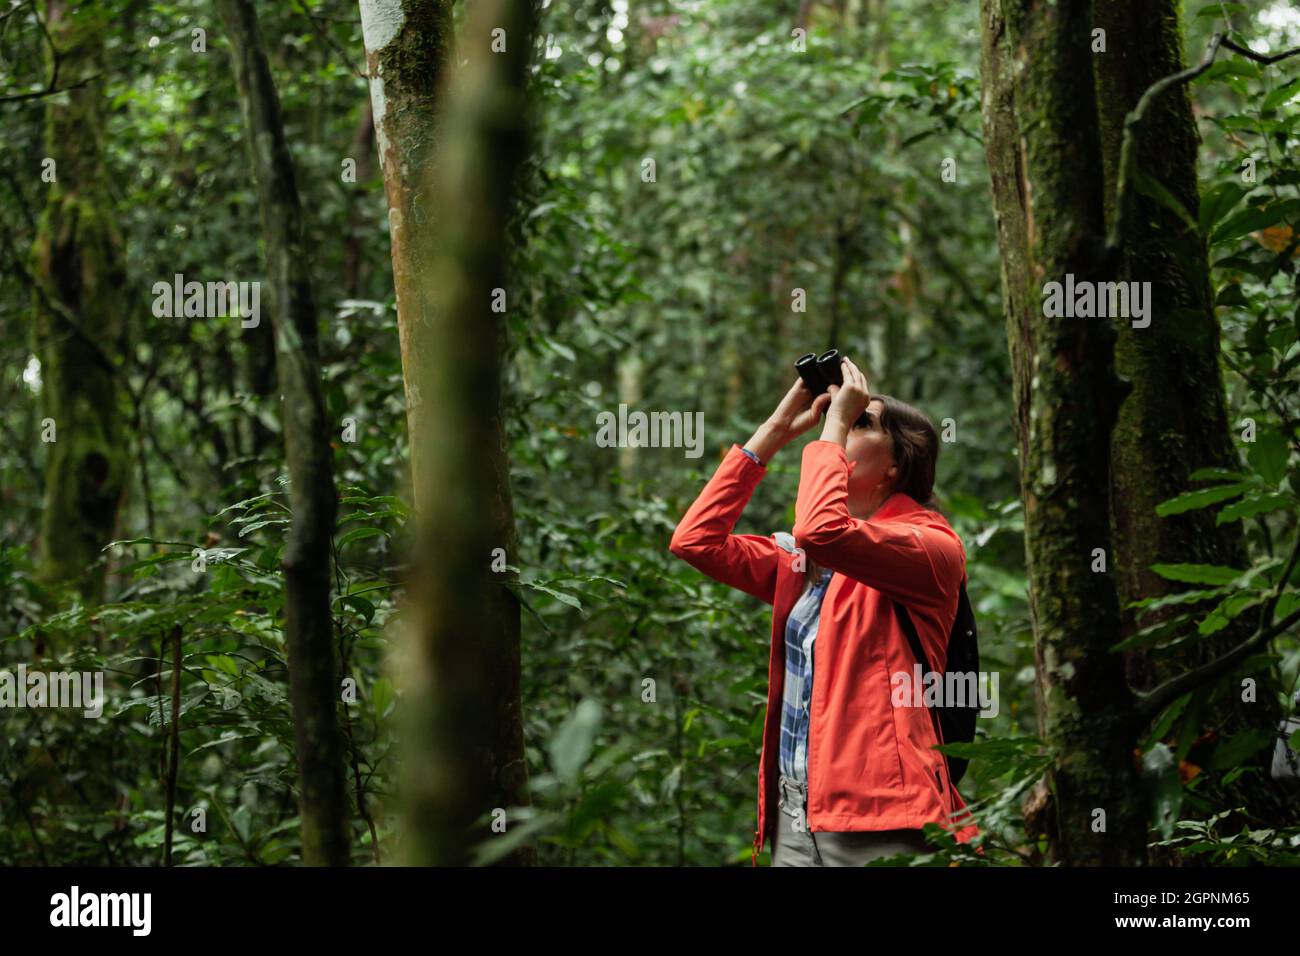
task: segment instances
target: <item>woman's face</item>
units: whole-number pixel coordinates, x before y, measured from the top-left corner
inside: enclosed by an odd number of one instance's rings
[[[846,457],[853,465],[849,478],[849,498],[861,502],[874,502],[877,506],[889,495],[889,485],[897,478],[897,468],[893,454],[892,440],[889,434],[881,425],[880,417],[885,406],[880,399],[872,399],[864,414],[866,420],[865,427],[854,426],[850,430],[846,444]]]

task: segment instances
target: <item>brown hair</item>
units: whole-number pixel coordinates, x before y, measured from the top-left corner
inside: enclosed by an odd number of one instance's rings
[[[909,404],[887,395],[871,395],[872,400],[879,399],[884,405],[880,418],[882,426],[890,435],[894,458],[899,471],[892,490],[907,494],[923,507],[936,510],[938,506],[934,491],[939,445],[936,429],[927,415]]]

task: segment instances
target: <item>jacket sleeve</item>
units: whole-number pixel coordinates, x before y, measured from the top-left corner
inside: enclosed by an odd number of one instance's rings
[[[810,560],[876,589],[906,606],[941,614],[951,607],[965,571],[965,554],[959,537],[950,528],[918,523],[906,517],[862,520],[850,516],[847,505],[849,466],[844,449],[836,443],[817,440],[804,448],[793,535]]]
[[[737,445],[733,445],[710,480],[677,526],[669,547],[671,553],[718,581],[743,591],[770,604],[774,603],[777,573],[781,556],[787,554],[771,536],[731,534],[732,530],[766,469],[745,455]]]

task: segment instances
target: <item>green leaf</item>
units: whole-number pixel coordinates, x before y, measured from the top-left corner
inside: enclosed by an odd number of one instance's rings
[[[1272,110],[1287,102],[1300,92],[1300,77],[1296,77],[1276,89],[1267,95],[1260,105],[1261,112]]]
[[[1198,634],[1205,636],[1218,632],[1225,627],[1247,607],[1258,605],[1264,598],[1263,594],[1246,592],[1233,595],[1227,598],[1204,619],[1198,627]]]
[[[270,525],[288,525],[291,519],[285,518],[265,518],[250,522],[239,530],[238,537],[242,538],[255,531],[263,527]]]
[[[1127,608],[1145,608],[1154,610],[1173,605],[1188,603],[1197,603],[1222,596],[1224,588],[1213,588],[1211,589],[1200,589],[1135,600],[1128,603]]]
[[[1213,770],[1226,770],[1244,763],[1253,755],[1271,743],[1273,739],[1273,732],[1265,728],[1251,728],[1234,734],[1217,745],[1206,762],[1206,768]]]
[[[583,609],[582,605],[578,599],[572,595],[547,586],[535,581],[519,581],[520,585],[545,593],[553,597],[557,600],[577,610],[582,611]]]
[[[354,609],[363,619],[368,626],[373,620],[376,609],[373,603],[364,597],[354,594],[346,595],[341,598],[341,603]]]
[[[267,502],[275,496],[272,492],[241,500],[218,511],[215,517],[219,517],[235,509],[245,509],[250,505],[257,502]]]
[[[1172,618],[1144,627],[1110,647],[1113,652],[1124,652],[1138,648],[1161,643],[1169,639],[1177,639],[1183,636],[1191,616],[1185,613]]]
[[[1277,271],[1271,261],[1258,261],[1247,255],[1234,254],[1220,259],[1214,262],[1212,267],[1238,273],[1246,273],[1262,279],[1267,279]]]
[[[1267,493],[1260,495],[1247,497],[1222,509],[1216,517],[1216,524],[1221,525],[1242,519],[1295,506],[1295,500],[1288,495],[1276,493]]]
[[[354,529],[346,534],[338,542],[337,547],[340,551],[347,545],[355,541],[386,534],[383,530],[375,527],[360,527]]]
[[[1269,484],[1276,487],[1284,476],[1289,455],[1289,447],[1286,439],[1277,428],[1266,428],[1260,430],[1247,452],[1247,458],[1250,463]]]
[[[372,702],[376,718],[383,718],[395,700],[395,691],[392,683],[387,677],[381,677],[375,681],[372,691]]]
[[[1242,292],[1240,283],[1227,283],[1221,290],[1214,301],[1215,306],[1235,306],[1248,307],[1249,303]]]
[[[573,349],[551,338],[544,338],[543,340],[548,347],[567,360],[571,362],[576,361],[577,356]]]
[[[1170,839],[1182,804],[1183,791],[1178,771],[1178,762],[1170,748],[1165,743],[1159,743],[1144,755],[1142,761],[1143,774],[1152,793],[1154,822],[1164,839]]]
[[[350,496],[340,499],[340,504],[359,504],[374,508],[385,506],[404,516],[410,511],[407,507],[399,498],[392,496]]]
[[[1156,564],[1151,566],[1151,570],[1166,579],[1185,583],[1219,585],[1230,584],[1246,572],[1240,570],[1221,566],[1200,564],[1184,563],[1182,564]]]
[[[238,677],[240,673],[239,667],[233,659],[226,655],[206,655],[205,659],[208,664],[229,675]]]
[[[1189,491],[1160,503],[1156,508],[1157,515],[1163,517],[1202,508],[1241,495],[1252,487],[1249,483],[1242,482]]]
[[[1236,58],[1218,59],[1209,69],[1195,78],[1193,82],[1199,84],[1207,84],[1220,79],[1230,81],[1234,79],[1250,79],[1259,80],[1261,71],[1250,61]]]
[[[1198,9],[1195,15],[1198,18],[1221,18],[1225,12],[1229,15],[1248,13],[1245,4],[1234,2],[1226,2],[1224,3],[1212,3]]]
[[[1249,207],[1234,215],[1215,229],[1209,240],[1212,246],[1237,240],[1249,234],[1272,226],[1293,212],[1295,200],[1287,200],[1280,202],[1270,202],[1258,207]]]
[[[1185,694],[1167,708],[1153,726],[1149,735],[1142,748],[1144,753],[1166,736],[1174,722],[1186,707],[1190,699],[1191,694]]]
[[[549,752],[552,767],[557,777],[571,785],[575,784],[582,769],[590,755],[601,723],[602,711],[598,702],[585,698],[560,727],[549,743]]]
[[[507,814],[508,825],[505,833],[492,835],[481,843],[473,851],[472,863],[476,866],[489,866],[506,857],[538,836],[558,826],[562,821],[558,815],[548,811],[529,816],[521,823],[514,822],[515,817],[530,813],[532,808],[510,808]]]
[[[902,142],[898,148],[900,151],[935,134],[939,130],[935,129],[931,129],[912,135]]]
[[[663,779],[660,786],[660,800],[665,804],[670,803],[680,786],[682,775],[682,766],[679,762]]]
[[[1215,186],[1208,190],[1201,199],[1199,211],[1199,224],[1202,234],[1206,234],[1226,216],[1249,191],[1236,182],[1226,181]]]
[[[1198,469],[1188,476],[1189,480],[1201,480],[1220,479],[1232,481],[1240,481],[1245,480],[1247,476],[1240,472],[1232,471],[1216,467],[1207,467]]]
[[[1284,354],[1288,351],[1291,344],[1295,341],[1297,334],[1296,328],[1289,324],[1276,327],[1267,334],[1266,341],[1270,348],[1280,355]],[[1284,368],[1279,368],[1280,373]]]
[[[1194,230],[1198,228],[1196,223],[1184,205],[1160,183],[1135,167],[1133,171],[1134,185],[1139,192],[1145,195],[1176,214],[1190,229]]]

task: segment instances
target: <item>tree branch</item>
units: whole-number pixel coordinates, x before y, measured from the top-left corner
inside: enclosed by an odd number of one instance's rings
[[[1272,56],[1266,56],[1258,53],[1225,38],[1222,41],[1221,46],[1259,63],[1268,65],[1300,54],[1300,47],[1295,48]]]
[[[357,69],[347,52],[329,30],[322,25],[318,16],[314,13],[300,0],[294,0],[293,4],[301,13],[307,17],[318,36],[338,54],[349,71],[361,79],[368,79],[367,74]]]
[[[50,86],[43,90],[19,94],[0,96],[0,103],[20,102],[43,98],[84,87],[100,78],[103,74],[94,74],[74,84],[56,89]]]
[[[52,67],[50,76],[45,89],[26,93],[0,96],[0,103],[11,102],[19,102],[42,98],[85,86],[99,78],[101,74],[92,75],[70,86],[59,89],[57,85],[61,64],[61,56],[45,22],[41,17],[33,0],[31,4],[34,17],[50,50]]]
[[[1227,39],[1223,33],[1216,33],[1212,38],[1205,55],[1199,64],[1156,81],[1142,94],[1136,106],[1126,117],[1119,161],[1116,191],[1115,216],[1107,238],[1107,254],[1116,255],[1122,245],[1128,214],[1128,197],[1130,182],[1136,169],[1136,151],[1135,144],[1137,129],[1154,100],[1169,89],[1186,83],[1205,72],[1213,65],[1220,49],[1225,48],[1254,61],[1268,65],[1300,54],[1300,47],[1271,56],[1265,56]]]
[[[1137,129],[1151,105],[1158,96],[1170,88],[1188,82],[1208,70],[1213,63],[1224,40],[1223,34],[1215,33],[1205,55],[1199,64],[1156,81],[1143,93],[1134,109],[1126,116],[1120,154],[1116,189],[1115,214],[1107,240],[1107,252],[1115,254],[1122,245],[1127,220],[1129,184],[1136,168],[1136,154],[1135,143]]]
[[[1231,650],[1205,664],[1192,669],[1160,685],[1149,692],[1136,694],[1137,701],[1134,714],[1143,723],[1148,723],[1166,707],[1179,698],[1209,683],[1266,645],[1275,637],[1283,633],[1300,622],[1300,608],[1270,627],[1261,629]],[[1280,582],[1278,588],[1279,593],[1285,582]]]

